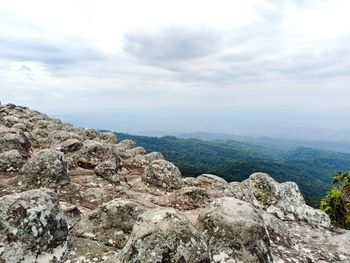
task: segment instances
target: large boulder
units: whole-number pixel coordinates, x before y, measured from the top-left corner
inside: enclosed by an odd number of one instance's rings
[[[167,195],[161,196],[154,200],[155,203],[162,206],[171,207],[181,210],[189,210],[196,209],[202,207],[206,207],[212,200],[212,198],[207,190],[203,188],[193,187],[184,187],[174,191]]]
[[[223,188],[227,183],[227,181],[220,177],[215,175],[209,174],[203,174],[201,175],[200,175],[196,178],[197,180],[198,185],[202,187],[213,188]]]
[[[89,140],[93,140],[98,138],[99,134],[99,132],[97,130],[88,128],[82,128],[80,129],[79,130],[79,134],[84,138]]]
[[[114,199],[93,211],[84,219],[75,226],[74,231],[75,235],[85,237],[85,238],[89,237],[99,241],[113,246],[117,248],[121,248],[124,247],[132,230],[134,225],[137,221],[139,215],[146,211],[143,206],[131,200],[118,199]]]
[[[227,184],[224,191],[223,192],[223,196],[232,197],[241,200],[250,204],[256,208],[262,208],[262,207],[259,202],[255,197],[250,188],[249,184],[245,182],[240,183],[238,182],[232,182],[228,184]]]
[[[311,207],[305,204],[305,202],[296,183],[293,182],[279,183],[273,180],[272,177],[267,174],[261,173],[253,173],[246,181],[242,182],[249,185],[251,191],[260,204],[270,213],[271,213],[283,220],[290,221],[303,221],[312,225],[329,228],[330,224],[330,220],[327,214],[320,210]]]
[[[50,145],[52,145],[53,146],[58,144],[69,139],[76,139],[80,141],[82,141],[83,140],[81,136],[76,133],[68,131],[60,130],[50,133],[48,137]]]
[[[19,193],[21,194],[8,195],[0,198],[0,262],[58,262],[64,255],[67,249],[68,227],[59,206],[56,194],[48,189],[39,189]]]
[[[45,129],[38,128],[31,131],[31,134],[35,142],[34,147],[42,148],[46,148],[48,143],[48,134],[49,134],[47,130]]]
[[[70,153],[75,152],[82,148],[83,145],[82,142],[77,139],[68,139],[66,140],[61,142],[51,147],[53,148],[66,154],[66,153]]]
[[[147,184],[156,187],[164,189],[162,190],[170,191],[181,188],[183,184],[180,171],[174,164],[165,160],[159,159],[160,160],[155,160],[148,165],[142,175],[142,181]]]
[[[74,158],[78,166],[87,169],[93,169],[100,163],[104,161],[112,160],[116,163],[118,168],[120,165],[120,159],[118,155],[114,150],[112,144],[99,142],[94,140],[88,140],[84,142],[82,148],[74,154]]]
[[[143,155],[147,153],[147,151],[142,147],[139,146],[131,149],[126,150],[123,154],[122,152],[120,156],[125,159],[129,158],[133,158],[139,155]]]
[[[108,160],[103,162],[102,162],[95,167],[94,172],[97,176],[101,177],[108,181],[112,183],[119,183],[120,181],[120,179],[117,173],[120,166],[120,163],[115,161]]]
[[[138,262],[149,263],[160,263],[164,262],[181,263],[210,263],[206,243],[202,240],[202,236],[189,221],[186,217],[175,210],[171,209],[149,210],[140,216],[140,222],[134,226],[132,233],[126,245],[118,254],[116,258],[112,258],[109,262],[134,263]]]
[[[138,155],[146,154],[146,152],[144,148],[140,147],[138,147],[136,143],[134,141],[130,140],[124,140],[114,145],[114,149],[117,154],[122,158],[124,159],[133,158],[137,156]]]
[[[141,168],[146,166],[155,160],[164,159],[164,157],[161,153],[157,152],[150,152],[152,153],[138,155],[133,158],[131,162],[131,165],[134,167]]]
[[[25,162],[25,161],[22,155],[16,150],[11,150],[6,152],[0,153],[0,172],[10,172],[17,171],[22,167]]]
[[[18,177],[19,183],[25,187],[32,188],[46,187],[51,188],[55,188],[69,184],[70,180],[68,174],[67,162],[66,161],[63,153],[52,149],[45,149],[40,151],[29,159],[25,165],[21,169]]]
[[[31,144],[30,142],[22,130],[16,129],[5,128],[1,128],[0,131],[0,153],[12,150],[16,150],[21,153],[24,157],[29,157],[31,153]]]
[[[20,119],[18,117],[11,115],[3,117],[1,121],[4,125],[4,126],[11,127],[16,124],[19,123],[20,123]]]
[[[118,142],[117,136],[112,132],[100,132],[98,135],[98,140],[101,140],[103,142],[115,144]]]
[[[135,142],[131,140],[126,139],[121,141],[117,144],[116,143],[116,148],[127,150],[127,149],[131,149],[137,147],[137,146],[136,142]]]
[[[247,203],[237,199],[228,197],[225,197],[214,200],[209,207],[200,213],[198,217],[197,224],[198,230],[204,233],[207,240],[212,262],[245,262],[249,263],[262,262],[272,262],[272,258],[270,254],[269,245],[270,247],[269,238],[264,223],[263,219],[255,209]]]

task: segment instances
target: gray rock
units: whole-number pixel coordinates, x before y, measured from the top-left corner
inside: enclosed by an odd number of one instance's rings
[[[120,163],[120,158],[115,152],[112,144],[91,140],[86,140],[88,141],[84,141],[82,148],[74,154],[74,158],[76,161],[77,165],[83,168],[88,169],[93,169],[100,163],[104,161],[113,160],[117,163]]]
[[[209,174],[202,174],[196,178],[197,180],[198,185],[202,187],[208,187],[217,188],[217,187],[221,188],[228,183],[227,182],[227,181],[220,177],[215,175]]]
[[[188,220],[185,216],[171,209],[164,209],[160,210],[153,210],[143,213],[140,217],[140,223],[136,224],[128,241],[124,248],[120,251],[116,257],[107,262],[135,263],[137,262],[150,263],[159,263],[163,262],[182,263],[210,263],[206,245],[203,241],[201,235]]]
[[[6,116],[2,118],[1,123],[4,123],[2,124],[8,127],[12,127],[14,125],[18,123],[20,123],[20,119],[18,117],[11,115],[7,116]]]
[[[270,254],[269,246],[270,246],[268,234],[267,234],[263,219],[255,209],[247,203],[237,199],[228,197],[225,197],[214,200],[206,210],[202,211],[198,217],[197,225],[198,231],[203,231],[206,235],[212,262],[245,262],[249,263],[262,262],[272,262],[272,258]]]
[[[146,168],[142,176],[142,181],[147,184],[153,186],[161,188],[167,191],[172,191],[172,190],[181,188],[183,184],[180,171],[174,164],[165,160],[155,160],[150,163]]]
[[[102,141],[103,142],[115,144],[118,142],[117,136],[112,132],[100,132],[98,135],[98,139]]]
[[[59,260],[63,257],[67,250],[67,244],[68,230],[66,222],[59,207],[56,194],[48,189],[34,190],[28,191],[17,194],[5,196],[0,198],[0,262],[51,262],[51,260]]]
[[[224,196],[231,197],[241,200],[250,204],[256,208],[263,208],[255,197],[250,188],[249,184],[245,182],[241,183],[236,182],[232,182],[228,184],[227,184],[223,193]]]
[[[64,141],[53,146],[52,148],[53,148],[66,154],[66,153],[70,153],[75,152],[82,148],[83,144],[82,142],[81,142],[77,139],[68,139]]]
[[[11,151],[4,152],[0,154],[0,171],[4,172],[8,172],[17,171],[22,167],[25,162],[25,160],[21,154],[16,150],[9,150]]]
[[[134,141],[130,140],[124,140],[114,145],[114,149],[117,154],[124,159],[137,157],[135,156],[140,155],[146,154],[146,152],[144,148],[140,147],[138,147],[136,143]]]
[[[1,128],[0,131],[0,153],[12,150],[16,150],[21,153],[24,157],[29,157],[31,153],[31,144],[27,137],[26,136],[23,131],[17,129]]]
[[[13,125],[12,124],[12,128],[22,130],[24,132],[28,132],[27,126],[23,123],[17,123]]]
[[[82,141],[82,137],[79,135],[73,132],[59,130],[49,134],[48,138],[51,146],[57,145],[58,144],[69,139],[75,139],[79,141]]]
[[[139,215],[146,211],[142,205],[130,200],[114,199],[93,211],[83,220],[77,224],[74,230],[75,235],[94,239],[107,244],[112,245],[118,248],[123,248],[127,241],[135,223],[137,222]]]
[[[94,172],[97,176],[101,177],[110,182],[115,183],[119,183],[120,181],[119,177],[117,174],[118,169],[120,168],[120,164],[119,161],[113,160],[107,160],[109,161],[105,161],[99,164],[95,167]]]
[[[32,188],[46,187],[51,188],[57,188],[57,187],[69,184],[70,180],[68,174],[67,164],[65,160],[64,154],[58,151],[51,149],[44,149],[39,152],[29,159],[25,165],[21,169],[18,177],[19,183],[25,187]]]
[[[61,131],[67,132],[71,132],[72,130],[71,131],[71,126],[67,125],[64,125],[60,123],[54,123],[50,122],[52,123],[48,125],[46,129],[51,133],[58,132],[63,132]]]
[[[40,129],[38,128],[31,131],[32,138],[33,136],[34,142],[33,147],[41,148],[41,149],[50,147],[48,145],[48,131],[44,129]]]
[[[180,189],[175,191],[174,191],[168,195],[162,196],[155,200],[155,203],[162,206],[171,207],[181,210],[191,210],[196,209],[202,207],[206,207],[212,200],[212,198],[207,190],[203,188],[193,187],[184,187]]]
[[[99,132],[94,129],[84,128],[79,130],[82,137],[86,138],[84,139],[92,140],[97,139],[99,135]]]
[[[123,140],[116,145],[117,148],[123,149],[127,150],[125,149],[131,149],[137,147],[137,146],[136,142],[135,142],[131,140],[125,139],[127,140]]]
[[[161,153],[157,152],[150,152],[152,153],[138,155],[134,157],[132,161],[131,160],[131,165],[134,167],[141,168],[146,166],[155,160],[164,159],[163,155]]]
[[[143,155],[147,153],[145,149],[142,147],[135,147],[131,149],[126,149],[125,152],[121,152],[120,155],[121,157],[125,159],[130,158],[134,158],[134,157],[139,155]]]
[[[294,182],[278,183],[273,180],[269,175],[262,173],[254,173],[244,183],[249,184],[251,191],[260,204],[264,206],[267,211],[275,215],[282,220],[303,221],[313,225],[328,228],[330,225],[330,220],[327,214],[320,210],[310,207],[306,205],[298,187]]]
[[[44,119],[40,119],[36,121],[35,122],[35,126],[34,124],[35,129],[45,129],[50,125],[52,124],[52,121]]]

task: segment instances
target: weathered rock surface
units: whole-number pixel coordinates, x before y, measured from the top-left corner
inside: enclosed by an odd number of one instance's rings
[[[27,188],[38,188],[42,187],[55,188],[69,184],[70,180],[68,175],[68,171],[67,164],[65,160],[64,154],[58,151],[50,149],[45,149],[38,152],[37,154],[30,158],[20,171],[19,176],[19,184]]]
[[[181,174],[178,168],[173,164],[165,160],[159,159],[160,160],[155,160],[150,163],[146,168],[142,176],[142,181],[147,184],[161,188],[168,191],[181,188],[183,184],[181,178]]]
[[[56,262],[62,258],[67,252],[67,248],[68,230],[67,225],[59,206],[55,192],[46,189],[28,191],[18,194],[5,196],[0,198],[0,262]]]
[[[81,149],[75,153],[73,158],[76,160],[77,165],[83,168],[88,169],[93,169],[99,164],[104,161],[113,160],[119,168],[119,156],[115,152],[112,145],[110,144],[92,140],[87,140],[86,142],[85,140]]]
[[[102,162],[95,167],[94,171],[96,175],[101,177],[108,181],[112,182],[113,183],[119,183],[120,181],[120,179],[118,175],[117,176],[117,172],[120,166],[119,162],[114,161],[116,160],[111,161],[110,160]]]
[[[189,178],[182,178],[179,169],[173,164],[165,160],[161,153],[148,153],[131,140],[119,141],[113,133],[74,127],[36,111],[12,104],[0,105],[0,262],[57,262],[74,263],[97,262],[212,262],[237,262],[273,262],[277,263],[292,262],[350,262],[350,231],[335,228],[331,225],[327,214],[306,205],[297,185],[291,182],[279,183],[266,174],[260,173],[253,174],[246,181],[228,183],[218,176],[207,174]],[[23,192],[29,188],[53,187],[57,194],[45,188]]]
[[[53,148],[66,154],[68,153],[72,153],[77,151],[81,149],[83,145],[78,139],[67,139],[57,144],[52,147]]]
[[[212,198],[210,194],[207,190],[203,188],[193,187],[185,187],[175,191],[163,197],[157,198],[155,201],[156,204],[167,207],[172,207],[181,210],[191,210],[196,209],[202,207],[206,207],[210,202]]]
[[[0,152],[4,152],[12,150],[16,150],[21,153],[24,157],[28,157],[30,155],[31,151],[31,144],[27,137],[22,130],[10,128],[3,127],[1,128],[0,129]]]
[[[228,197],[217,199],[205,210],[198,217],[197,228],[206,235],[212,262],[272,262],[272,258],[269,249],[270,243],[263,219],[253,207],[246,203],[237,199]]]
[[[120,251],[115,259],[112,259],[108,262],[130,262],[159,263],[163,262],[186,263],[205,263],[209,262],[209,255],[207,250],[207,246],[203,240],[201,235],[189,221],[185,216],[171,209],[163,209],[159,210],[153,210],[146,212],[140,216],[140,222],[134,226],[133,232],[124,248]]]
[[[164,159],[164,157],[161,153],[157,152],[150,152],[152,153],[138,155],[134,157],[132,161],[131,160],[131,165],[135,167],[141,168],[146,166],[150,164],[151,162],[155,160]]]
[[[286,221],[304,221],[310,224],[328,228],[330,225],[330,221],[327,214],[320,210],[314,209],[307,205],[306,205],[298,187],[294,182],[278,183],[272,179],[269,175],[262,173],[255,173],[250,176],[247,182],[253,194],[260,204],[266,208],[268,212],[273,214],[279,218]]]
[[[23,165],[25,161],[25,160],[21,154],[16,150],[12,150],[1,153],[0,154],[0,172],[9,172],[18,171]]]
[[[139,215],[147,210],[141,205],[133,201],[120,199],[119,198],[103,205],[89,214],[79,223],[77,225],[74,230],[77,236],[88,238],[119,248],[123,248],[126,243],[135,223],[136,223]]]

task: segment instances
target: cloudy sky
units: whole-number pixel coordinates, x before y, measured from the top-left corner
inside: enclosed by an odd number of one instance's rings
[[[0,101],[25,105],[68,120],[80,125],[132,132],[152,131],[175,132],[207,131],[267,135],[282,135],[294,130],[318,132],[333,129],[350,130],[349,114],[350,86],[350,0],[297,0],[293,1],[261,0],[214,0],[149,0],[145,1],[89,0],[22,0],[0,0]]]

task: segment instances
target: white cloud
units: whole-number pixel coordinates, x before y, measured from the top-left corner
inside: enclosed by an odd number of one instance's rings
[[[350,2],[345,0],[270,1],[196,0],[160,0],[138,1],[92,0],[58,1],[36,0],[1,0],[0,5],[0,94],[2,101],[11,101],[54,112],[84,111],[86,105],[93,104],[103,111],[104,107],[118,109],[171,106],[176,107],[202,107],[204,115],[211,111],[204,106],[217,107],[296,109],[302,111],[319,111],[348,106],[350,75],[350,18],[348,14]]]

